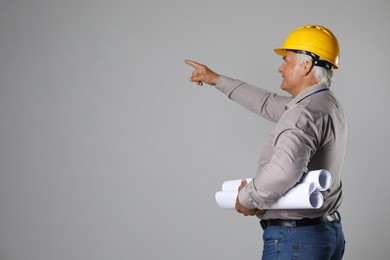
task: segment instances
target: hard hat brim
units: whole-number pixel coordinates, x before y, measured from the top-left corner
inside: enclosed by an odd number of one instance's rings
[[[282,48],[275,48],[274,51],[275,53],[283,57],[284,57],[286,53],[286,49]]]
[[[274,52],[277,54],[283,57],[287,54],[286,53],[287,49],[280,47],[277,48],[276,49],[275,47]],[[339,68],[338,64],[337,66],[334,64],[328,61],[331,65],[332,65],[333,69],[337,69]],[[300,49],[289,48],[289,50],[295,50],[299,51]]]

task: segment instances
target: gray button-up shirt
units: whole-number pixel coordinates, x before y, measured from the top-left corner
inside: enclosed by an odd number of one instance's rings
[[[303,90],[295,97],[285,97],[225,76],[220,76],[216,88],[241,105],[263,117],[276,123],[275,127],[271,133],[263,149],[258,163],[259,165],[257,173],[253,180],[239,194],[240,203],[246,207],[263,209],[266,205],[271,204],[299,182],[308,171],[322,169],[328,170],[332,177],[332,184],[329,190],[322,192],[324,199],[323,206],[319,209],[304,209],[268,210],[261,218],[266,219],[272,219],[276,218],[289,219],[314,218],[332,213],[340,206],[342,199],[342,187],[340,174],[346,146],[346,138],[347,132],[346,121],[340,104],[330,89],[320,84],[314,85]]]

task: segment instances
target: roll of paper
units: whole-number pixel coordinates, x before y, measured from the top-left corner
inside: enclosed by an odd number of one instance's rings
[[[322,191],[324,191],[330,188],[331,182],[331,176],[329,172],[327,170],[323,169],[321,170],[319,170],[309,171],[304,178],[302,182],[305,183],[309,183],[313,182],[315,185],[317,190]]]
[[[331,182],[331,174],[326,170],[322,169],[320,170],[310,171],[302,178],[301,182],[289,190],[288,192],[273,203],[264,207],[264,209],[317,209],[321,207],[323,203],[323,196],[320,191],[323,191],[329,189]],[[215,198],[219,206],[224,209],[234,209],[238,192],[238,188],[241,183],[241,178],[236,180],[229,180],[222,183],[222,191],[218,191],[215,195]],[[253,180],[250,178],[245,178],[248,183]]]
[[[309,171],[302,179],[300,183],[315,183],[316,189],[320,191],[328,190],[331,184],[331,177],[330,173],[326,170],[322,169],[320,170]],[[237,179],[235,180],[228,180],[223,182],[222,185],[222,191],[224,191],[237,190],[241,183],[241,179]],[[245,178],[248,184],[253,179],[251,178]]]
[[[317,190],[314,183],[300,183],[293,188],[288,191],[284,196],[280,197],[277,201],[272,204],[264,206],[264,209],[306,209],[313,208],[317,209],[321,207],[323,203],[323,197],[321,193]],[[231,190],[229,191],[219,191],[215,194],[215,198],[219,206],[224,209],[234,209],[238,192],[239,191]]]
[[[271,205],[266,205],[265,209],[308,209],[312,208],[317,209],[321,207],[323,203],[323,197],[321,193],[317,190],[314,183],[301,183],[289,190],[286,194],[281,197]]]
[[[238,193],[238,191],[231,190],[229,191],[220,191],[216,192],[215,197],[216,201],[219,206],[220,207],[224,209],[234,209],[235,207],[236,200]]]

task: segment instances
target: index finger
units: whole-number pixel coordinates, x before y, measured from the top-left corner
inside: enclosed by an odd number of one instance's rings
[[[199,68],[203,65],[201,64],[191,60],[185,59],[185,63],[195,68]]]

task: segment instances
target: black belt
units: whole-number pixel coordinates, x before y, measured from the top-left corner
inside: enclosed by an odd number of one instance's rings
[[[265,219],[260,221],[260,224],[264,231],[267,227],[272,226],[279,226],[296,227],[311,226],[328,222],[331,222],[336,220],[340,221],[341,219],[339,212],[335,211],[335,212],[329,215],[311,219],[310,218],[306,218],[294,220],[288,219]]]

